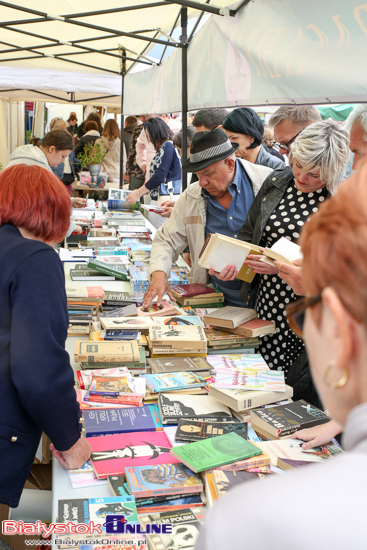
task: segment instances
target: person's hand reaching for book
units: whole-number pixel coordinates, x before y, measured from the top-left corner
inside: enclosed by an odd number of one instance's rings
[[[167,293],[170,299],[175,302],[176,300],[171,292],[169,284],[165,272],[161,271],[156,271],[152,273],[150,283],[144,295],[143,302],[142,306],[147,309],[156,296],[158,296],[157,305],[160,306],[163,298],[164,294]]]
[[[168,201],[164,201],[158,206],[163,209],[164,209],[164,212],[157,212],[161,217],[168,218],[171,216],[172,211],[175,204],[175,203],[176,202],[167,200]]]
[[[53,444],[50,444],[50,450],[52,451],[52,455],[56,458],[65,469],[74,469],[79,468],[89,459],[92,450],[90,444],[86,439],[81,437],[71,448],[66,451],[60,451],[56,450]]]
[[[304,296],[305,292],[303,284],[302,273],[302,260],[295,260],[293,267],[285,263],[278,261],[273,262],[279,270],[278,274],[293,290],[296,295]]]
[[[252,268],[255,273],[263,275],[266,274],[270,275],[271,274],[278,274],[278,268],[271,265],[267,263],[260,261],[263,256],[256,254],[249,254],[246,259],[245,262],[246,265]]]
[[[76,208],[81,209],[79,208],[84,208],[86,207],[88,203],[87,199],[74,197],[73,203],[73,207]]]
[[[221,280],[226,281],[230,281],[235,279],[238,273],[235,266],[231,265],[227,265],[221,272],[214,271],[211,267],[209,270],[209,275],[214,276]]]
[[[328,422],[311,428],[300,430],[292,434],[291,438],[296,439],[294,438],[300,439],[306,442],[301,446],[305,450],[322,445],[329,443],[335,436],[342,432],[342,427],[339,423],[334,420],[331,420]]]

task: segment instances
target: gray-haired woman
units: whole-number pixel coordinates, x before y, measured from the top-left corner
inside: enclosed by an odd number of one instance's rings
[[[265,247],[270,247],[282,237],[294,242],[298,239],[302,227],[310,215],[317,211],[321,203],[336,191],[338,185],[342,179],[349,156],[349,140],[347,132],[334,123],[320,122],[306,127],[293,143],[289,157],[291,168],[276,170],[265,181],[249,211],[247,219],[240,232],[239,239]],[[305,354],[305,360],[299,368],[303,369],[303,364],[307,362],[303,341],[293,334],[288,326],[285,315],[285,306],[296,300],[296,295],[304,295],[300,262],[298,267],[276,262],[276,268],[260,261],[261,256],[249,255],[246,262],[259,276],[254,279],[252,287],[257,283],[256,308],[259,317],[274,321],[276,326],[275,334],[263,337],[260,351],[270,368],[284,371],[286,379],[293,385],[296,398],[304,397],[313,398],[306,393],[312,388],[308,368],[302,371],[303,382],[295,372],[298,366],[294,367],[301,354]],[[244,283],[241,292],[243,299],[248,302],[251,285]],[[234,268],[228,270],[226,280],[236,277]],[[294,377],[298,385],[295,389]]]

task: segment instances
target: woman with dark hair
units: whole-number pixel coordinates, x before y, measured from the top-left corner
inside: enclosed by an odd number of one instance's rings
[[[231,142],[240,144],[235,155],[255,164],[263,165],[275,169],[285,167],[285,164],[279,159],[269,153],[262,143],[264,132],[264,127],[257,113],[252,108],[237,108],[227,115],[223,122],[222,126],[228,137]]]
[[[84,129],[85,129],[85,133],[78,142],[76,146],[74,151],[76,156],[83,152],[84,148],[86,144],[90,143],[94,144],[100,136],[99,128],[97,122],[92,120],[88,120],[85,124]]]
[[[159,203],[159,197],[165,197],[174,200],[174,196],[178,197],[181,191],[182,177],[180,156],[172,141],[173,136],[172,132],[166,123],[161,118],[157,117],[148,119],[144,124],[144,130],[146,133],[148,141],[153,144],[157,152],[152,161],[150,167],[150,178],[144,185],[130,193],[126,200],[130,203],[134,203],[146,194],[150,193],[151,201],[152,206]],[[149,219],[157,228],[166,221],[156,214],[150,214]]]
[[[74,376],[65,344],[69,324],[62,263],[52,247],[64,238],[69,227],[70,209],[70,198],[65,187],[49,169],[21,164],[5,169],[0,175],[0,297],[2,311],[0,322],[0,502],[16,508],[31,466],[43,431],[52,441],[51,449],[53,454],[65,468],[77,468],[84,464],[90,454],[90,444],[80,436],[80,411],[74,388]]]
[[[108,174],[108,181],[115,182],[119,182],[120,168],[120,152],[121,142],[120,138],[121,134],[117,122],[113,119],[108,119],[104,127],[101,137],[96,140],[96,144],[100,143],[102,150],[105,154],[102,163],[102,171]],[[125,174],[124,160],[123,162],[123,174]],[[126,150],[123,156],[126,160]]]
[[[64,163],[66,159],[73,150],[73,138],[66,130],[59,129],[48,132],[43,139],[36,138],[32,138],[31,143],[27,145],[19,146],[10,156],[11,161],[6,168],[20,164],[29,165],[34,165],[39,166],[51,172],[54,171],[52,169]],[[78,198],[71,197],[71,203],[74,208],[82,208],[86,206],[86,199]],[[81,226],[76,226],[72,220],[66,236],[68,236],[74,231],[82,232]]]

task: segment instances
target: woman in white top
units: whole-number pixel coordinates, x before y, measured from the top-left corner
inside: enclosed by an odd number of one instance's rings
[[[367,351],[367,261],[367,165],[365,164],[346,182],[342,183],[335,196],[326,201],[304,226],[301,243],[304,256],[303,273],[306,297],[290,305],[288,312],[291,326],[301,335],[302,328],[311,364],[312,375],[324,405],[331,415],[343,428],[343,447],[345,452],[324,462],[278,475],[273,475],[260,482],[248,482],[229,491],[207,514],[197,545],[195,550],[250,549],[262,550],[277,549],[308,550],[313,547],[337,550],[348,548],[361,549],[366,547],[365,514],[365,489],[367,485]]]
[[[120,130],[117,123],[113,118],[106,121],[101,137],[96,140],[96,144],[100,142],[103,151],[105,155],[102,162],[102,170],[108,174],[108,181],[113,182],[119,182],[120,166],[120,151],[121,145],[120,134]],[[125,145],[124,147],[123,162],[123,176],[125,173],[125,168],[124,163],[126,159]]]

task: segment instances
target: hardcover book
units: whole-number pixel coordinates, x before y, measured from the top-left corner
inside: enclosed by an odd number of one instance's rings
[[[152,348],[158,348],[165,347],[168,349],[192,348],[206,350],[207,342],[204,328],[201,326],[188,326],[180,325],[176,326],[168,325],[157,325],[150,326],[149,331],[149,340]]]
[[[191,388],[203,387],[207,382],[202,377],[195,373],[185,371],[187,372],[171,373],[149,374],[145,376],[147,384],[151,391],[155,393],[159,392],[172,391]]]
[[[82,270],[80,269],[70,269],[70,276],[73,281],[96,281],[115,280],[115,276],[113,275],[101,273],[102,272],[95,270],[84,267],[86,268]]]
[[[75,341],[75,361],[100,362],[120,362],[124,361],[129,362],[135,361],[140,362],[140,356],[139,347],[136,340],[130,341],[95,342],[81,341]]]
[[[144,432],[112,435],[97,437],[87,438],[92,448],[90,460],[98,478],[106,478],[107,476],[118,475],[125,472],[125,468],[150,464],[157,464],[176,463],[181,461],[171,456],[169,453],[171,446],[167,437],[162,430],[161,432]]]
[[[208,269],[212,268],[215,271],[221,272],[223,268],[229,265],[235,265],[236,269],[238,273],[237,278],[249,282],[253,280],[255,274],[253,270],[244,264],[248,254],[261,254],[261,247],[216,233],[208,235],[199,256],[199,265],[204,268]]]
[[[128,272],[126,268],[123,264],[115,263],[117,264],[109,263],[105,263],[98,259],[90,259],[88,262],[87,267],[107,274],[112,275],[116,278],[121,280],[128,281],[129,277]],[[117,255],[116,258],[120,258]]]
[[[181,298],[200,297],[204,296],[208,294],[216,294],[215,290],[211,286],[195,283],[191,284],[183,285],[177,285],[171,286],[171,291],[175,298]]]
[[[159,465],[130,467],[125,469],[125,473],[131,493],[136,498],[161,495],[169,495],[191,493],[199,493],[204,489],[200,478],[196,475],[188,468],[182,464],[161,464]]]
[[[234,334],[246,337],[253,337],[262,336],[268,334],[274,334],[276,326],[274,321],[270,321],[262,319],[253,319],[249,321],[240,325],[234,329],[232,329]]]
[[[221,327],[231,328],[235,328],[244,323],[248,321],[257,317],[257,311],[246,308],[242,308],[230,306],[226,306],[215,311],[208,315],[204,315],[204,322],[210,325]]]
[[[330,421],[330,417],[327,414],[303,400],[290,403],[262,409],[256,409],[251,411],[251,423],[255,431],[262,433],[262,429],[276,438],[288,436],[299,430],[319,425]]]
[[[170,452],[173,457],[179,460],[193,471],[198,472],[252,457],[261,454],[260,449],[234,432],[230,433],[173,448]]]
[[[87,410],[83,412],[84,424],[87,437],[91,437],[121,433],[143,432],[156,431],[156,424],[149,406],[146,405],[142,407],[134,407],[121,409],[115,408],[104,410]]]
[[[221,403],[207,395],[185,395],[174,393],[167,394],[160,393],[158,399],[159,408],[163,424],[177,424],[178,420],[183,417],[192,418],[201,420],[206,418],[212,421],[225,422],[232,422],[232,416],[228,408]]]
[[[205,421],[197,421],[185,418],[179,420],[175,438],[176,441],[181,441],[192,442],[210,438],[232,432],[236,433],[245,439],[247,439],[247,424],[239,423],[224,423]]]

